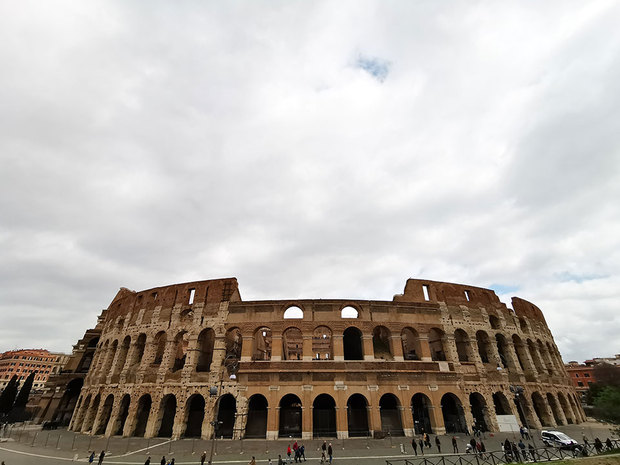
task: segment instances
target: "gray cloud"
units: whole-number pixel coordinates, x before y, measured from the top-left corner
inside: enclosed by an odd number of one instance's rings
[[[238,4],[98,3],[65,2],[62,7],[24,2],[0,5],[0,102],[0,318],[0,350],[34,346],[67,351],[122,286],[139,289],[189,280],[237,275],[243,298],[344,297],[387,299],[402,291],[406,277],[419,277],[497,287],[508,304],[511,290],[542,307],[566,360],[617,353],[620,208],[619,87],[620,7],[610,2],[549,2],[545,4],[389,4],[378,2],[279,4],[255,2]],[[390,67],[383,81],[355,64],[361,56]]]

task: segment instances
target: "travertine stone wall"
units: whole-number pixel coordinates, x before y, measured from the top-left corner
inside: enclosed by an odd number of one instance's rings
[[[234,277],[161,287],[138,292],[121,289],[105,313],[102,334],[70,425],[73,430],[96,434],[211,438],[216,423],[218,437],[341,437],[389,434],[410,436],[425,430],[439,434],[481,428],[492,431],[498,430],[497,414],[515,416],[520,422],[536,428],[583,421],[585,417],[565,371],[559,353],[540,309],[525,300],[513,298],[513,311],[502,304],[492,290],[447,283],[409,279],[402,294],[389,301],[336,300],[242,301]],[[523,387],[518,407],[511,386]]]

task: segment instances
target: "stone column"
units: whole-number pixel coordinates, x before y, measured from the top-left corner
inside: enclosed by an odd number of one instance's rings
[[[253,335],[242,335],[243,340],[242,344],[241,353],[241,362],[248,362],[252,360],[253,352],[253,345],[254,341],[253,339]]]
[[[347,406],[346,402],[347,400],[346,391],[340,390],[335,392],[336,412],[336,423],[337,437],[340,439],[344,439],[348,438],[348,429]]]
[[[272,330],[272,342],[271,361],[281,361],[283,357],[282,356],[283,343],[281,334],[275,334]]]
[[[156,436],[158,432],[159,423],[161,422],[161,418],[163,415],[163,407],[161,404],[162,397],[160,396],[158,397],[152,396],[152,401],[144,436],[146,438],[151,438]]]
[[[105,433],[106,438],[114,434],[114,429],[118,420],[122,399],[123,398],[115,395],[113,405],[111,410],[110,419],[107,425]]]
[[[343,361],[344,359],[343,334],[332,334],[332,341],[334,354],[334,361]]]
[[[442,344],[446,358],[446,362],[447,361],[459,364],[459,360],[454,335],[452,334],[444,333],[442,340]]]
[[[91,429],[91,434],[96,434],[97,431],[102,420],[102,416],[105,405],[105,401],[107,397],[102,394],[100,397],[100,400],[99,405],[95,414],[95,418]]]
[[[426,332],[423,336],[421,333],[419,337],[420,345],[420,352],[421,350],[420,359],[423,361],[432,361],[432,357],[428,340],[428,335]]]
[[[93,409],[93,403],[96,396],[93,396],[90,404],[85,412],[84,418],[81,425],[79,432],[81,433],[85,433],[89,431],[89,425],[93,423],[94,418],[96,415],[99,407],[98,405],[97,410]]]
[[[508,366],[509,371],[522,375],[523,371],[520,366],[517,356],[515,347],[511,339],[506,338],[506,355]]]
[[[431,424],[434,434],[439,435],[444,435],[446,431],[445,425],[443,419],[443,415],[441,407],[440,400],[439,400],[436,406],[434,400],[432,405],[428,409]]]
[[[393,355],[395,361],[404,361],[403,351],[402,346],[402,341],[400,335],[396,335],[392,334],[390,338],[391,340],[391,347]]]
[[[363,342],[364,360],[367,361],[371,361],[375,360],[374,354],[373,339],[372,334],[368,335],[365,334],[361,337],[363,337]]]
[[[194,335],[189,339],[188,343],[188,347],[186,353],[186,358],[185,363],[183,369],[183,377],[189,379],[192,373],[196,371],[196,369],[201,349],[199,345],[198,335]],[[215,345],[215,339],[214,341],[214,347]]]
[[[177,397],[177,407],[174,420],[173,426],[172,439],[179,439],[183,436],[185,432],[188,414],[189,404],[185,398],[181,398]]]
[[[130,437],[135,429],[139,398],[140,396],[134,394],[131,396],[128,411],[127,417],[123,428],[122,435],[124,437]]]
[[[303,337],[302,360],[305,361],[309,361],[313,360],[314,356],[312,348],[313,336],[312,334],[305,334],[304,332]]]
[[[168,373],[171,369],[173,367],[175,354],[176,346],[174,339],[167,339],[164,352],[161,363],[158,370],[157,381],[158,383],[162,383],[164,381],[166,373]]]

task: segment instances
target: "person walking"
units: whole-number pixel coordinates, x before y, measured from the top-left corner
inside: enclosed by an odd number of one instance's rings
[[[424,455],[424,442],[422,438],[422,436],[419,440],[419,443],[421,455]]]
[[[252,456],[252,458],[249,463],[248,465],[256,465],[256,461],[254,456]]]
[[[333,457],[333,452],[332,443],[329,443],[327,451],[329,459],[329,462],[331,465]]]
[[[299,457],[299,451],[298,453],[299,446],[296,440],[295,441],[292,448],[294,453],[294,457],[295,463],[298,463]]]
[[[88,462],[89,463],[93,463],[94,461],[95,456],[95,452],[93,451],[92,451],[89,457]]]
[[[151,457],[150,456],[148,457],[147,458],[144,465],[150,465],[151,461]]]
[[[537,461],[536,449],[534,447],[531,443],[528,443],[528,448],[529,454],[531,459],[535,462]]]
[[[302,443],[299,449],[300,453],[300,463],[301,461],[301,457],[303,457],[304,462],[306,461],[305,452],[305,445],[303,444]]]
[[[101,465],[103,463],[105,456],[105,451],[102,450],[99,456],[98,465]]]
[[[429,448],[431,447],[430,436],[426,433],[424,433],[424,442],[426,447]]]
[[[418,455],[417,452],[417,443],[415,437],[414,437],[411,442],[412,447],[414,451],[416,457]]]
[[[165,456],[162,456],[162,458],[160,462],[160,465],[166,465],[166,460]]]
[[[204,450],[201,456],[201,465],[204,465],[206,458],[207,454]]]
[[[281,454],[279,454],[278,457],[278,465],[284,465],[284,463],[282,459]]]
[[[287,462],[288,464],[292,463],[291,460],[291,455],[292,453],[291,446],[292,445],[288,444],[287,451]]]
[[[441,453],[441,443],[439,437],[440,436],[436,436],[435,441],[436,447],[437,445],[438,453]]]
[[[527,460],[527,454],[526,447],[522,439],[519,440],[518,446],[520,450],[521,456],[522,456],[524,461]]]
[[[458,449],[457,440],[455,436],[453,436],[452,439],[453,453],[457,453],[459,452]]]

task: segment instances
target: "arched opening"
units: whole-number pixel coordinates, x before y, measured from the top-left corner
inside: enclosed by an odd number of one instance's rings
[[[546,395],[548,404],[550,407],[554,418],[557,425],[564,425],[565,422],[564,422],[560,413],[559,407],[554,396],[550,393],[546,393],[548,394]]]
[[[183,369],[185,365],[186,359],[186,354],[189,342],[188,338],[188,334],[185,332],[180,332],[175,338],[174,342],[175,352],[174,350],[175,355],[172,372],[175,372]]]
[[[354,327],[349,327],[344,331],[343,335],[344,357],[345,360],[364,360],[362,334],[358,328]]]
[[[567,419],[568,424],[572,424],[576,423],[574,415],[571,408],[568,403],[563,393],[559,392],[557,394],[560,407],[563,410],[565,418]]]
[[[478,351],[480,358],[483,363],[490,363],[490,356],[491,352],[490,347],[490,341],[488,336],[486,332],[479,330],[481,331],[477,331],[476,336]]]
[[[239,328],[232,328],[227,331],[225,338],[226,353],[226,357],[233,358],[239,360],[241,357],[242,344],[243,340],[241,332]]]
[[[384,326],[376,326],[373,331],[373,344],[374,358],[377,359],[389,360],[393,360],[393,357],[391,347],[391,334],[388,328]]]
[[[451,393],[446,393],[441,400],[441,407],[445,426],[447,434],[458,433],[464,433],[467,429],[463,408],[459,399],[457,396]]]
[[[144,355],[145,348],[146,342],[146,334],[141,333],[136,341],[136,346],[132,356],[132,360],[131,360],[129,365],[130,367],[139,365]]]
[[[466,362],[470,361],[469,356],[469,338],[466,332],[461,329],[457,329],[454,334],[455,343],[457,351],[459,362]]]
[[[313,358],[317,360],[323,359],[324,360],[333,360],[332,335],[331,330],[325,326],[320,326],[315,329],[313,333],[312,348]]]
[[[405,327],[401,333],[402,347],[404,360],[420,360],[421,352],[421,348],[420,344],[419,335],[417,331],[409,327]]]
[[[69,382],[63,395],[56,411],[54,421],[58,422],[62,426],[68,426],[69,424],[83,385],[83,378],[75,378]]]
[[[497,348],[500,360],[503,367],[508,368],[510,364],[509,362],[509,358],[506,339],[503,335],[498,333],[495,337],[496,339]]]
[[[229,394],[222,395],[218,402],[218,413],[217,418],[219,426],[217,433],[217,437],[231,439],[233,436],[234,426],[236,415],[236,401],[233,395]]]
[[[303,353],[303,337],[301,332],[298,328],[292,327],[285,330],[282,335],[282,355],[284,360],[301,360]]]
[[[510,405],[506,397],[503,393],[498,391],[493,394],[492,396],[494,404],[495,414],[498,415],[511,415],[512,413],[511,408],[510,410]]]
[[[102,371],[104,376],[107,376],[111,371],[113,362],[116,355],[116,352],[118,348],[118,342],[116,339],[110,346],[108,350],[108,354],[106,360],[104,368]]]
[[[123,370],[131,342],[130,336],[126,336],[123,341],[119,350],[118,358],[117,362],[113,368],[113,374],[119,373]]]
[[[348,306],[341,309],[341,318],[346,319],[356,319],[359,317],[359,313],[357,309],[351,306]]]
[[[254,334],[253,343],[253,359],[258,361],[263,360],[270,360],[271,356],[272,344],[272,333],[270,328],[266,327],[259,327]]]
[[[130,398],[129,394],[125,394],[121,400],[120,406],[117,418],[114,429],[112,435],[123,435],[124,428],[129,412]]]
[[[296,306],[292,306],[288,308],[287,308],[284,313],[283,315],[283,319],[303,319],[303,310],[300,308]]]
[[[200,439],[202,432],[202,424],[204,419],[205,409],[205,402],[204,397],[198,394],[193,394],[188,401],[188,408],[186,428],[184,436],[188,438],[196,437]]]
[[[347,401],[347,415],[348,433],[349,437],[367,437],[369,434],[368,411],[368,404],[366,398],[360,394],[352,394]]]
[[[160,409],[161,421],[157,437],[171,437],[172,435],[177,405],[175,395],[169,394],[162,399]]]
[[[279,405],[280,409],[279,422],[279,438],[292,437],[301,437],[302,429],[302,406],[301,401],[295,394],[286,394],[281,400]]]
[[[490,316],[489,314],[489,322],[492,329],[501,329],[501,326],[499,318],[496,316],[491,314]]]
[[[534,392],[532,395],[532,403],[536,414],[540,422],[544,426],[553,426],[553,422],[548,413],[546,407],[545,402],[540,393]]]
[[[544,369],[541,362],[538,351],[534,343],[528,338],[527,343],[528,351],[536,369],[537,373],[541,374],[546,373]]]
[[[215,334],[212,328],[206,328],[199,334],[198,341],[198,359],[196,367],[196,372],[206,372],[210,371],[210,367],[212,362],[215,337]]]
[[[84,423],[82,426],[82,431],[87,433],[91,432],[96,415],[99,407],[100,401],[100,395],[97,395],[94,399],[91,405],[87,411],[85,416]]]
[[[337,437],[336,420],[336,405],[334,400],[329,394],[321,394],[314,399],[313,406],[313,438],[328,437]]]
[[[512,337],[513,344],[515,349],[515,352],[517,356],[517,360],[522,371],[526,371],[527,361],[527,357],[525,345],[518,335],[514,334]]]
[[[411,400],[411,406],[415,433],[418,434],[428,433],[429,434],[433,432],[431,422],[429,409],[431,408],[431,401],[427,396],[421,393],[416,393]]]
[[[82,357],[78,365],[76,372],[79,373],[87,373],[92,363],[99,339],[100,338],[96,337],[91,339],[88,344]]]
[[[392,436],[403,436],[404,434],[402,426],[402,421],[400,411],[400,404],[396,396],[390,393],[387,393],[382,396],[379,403],[381,422],[381,428],[383,432],[391,435]]]
[[[443,342],[444,333],[441,329],[433,328],[429,332],[429,337],[428,341],[431,354],[432,360],[437,361],[446,361],[446,357]]]
[[[160,365],[162,361],[165,350],[166,343],[167,341],[167,337],[165,332],[159,332],[156,336],[154,342],[156,349],[155,357],[152,365]]]
[[[256,394],[250,397],[248,407],[248,412],[245,435],[246,438],[257,438],[266,439],[267,424],[268,403],[266,398],[260,394]]]
[[[101,414],[101,418],[99,422],[97,430],[95,433],[96,435],[104,434],[107,428],[109,422],[114,401],[114,396],[110,393],[104,402],[103,408]]]
[[[522,317],[519,317],[519,322],[520,328],[522,332],[526,333],[529,331],[528,328],[526,320]]]
[[[483,396],[479,393],[476,392],[469,395],[469,399],[471,411],[474,421],[474,427],[479,431],[484,432],[489,431],[487,419],[488,410],[487,412],[486,402]]]
[[[135,428],[133,435],[137,437],[144,437],[149,417],[152,404],[152,400],[150,395],[146,394],[139,398],[136,416]]]

